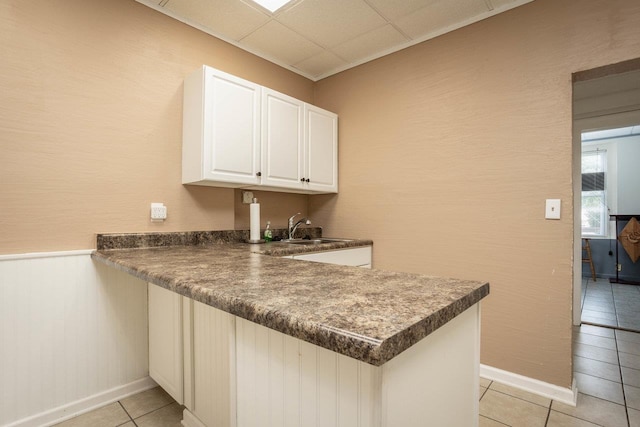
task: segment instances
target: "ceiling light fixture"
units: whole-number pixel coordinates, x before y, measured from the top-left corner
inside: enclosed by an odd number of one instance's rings
[[[273,13],[284,6],[285,5],[292,2],[294,0],[253,0],[254,2]]]

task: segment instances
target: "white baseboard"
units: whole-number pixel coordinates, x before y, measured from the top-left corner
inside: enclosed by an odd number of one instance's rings
[[[187,409],[184,409],[183,414],[183,419],[180,423],[185,427],[207,427],[200,420]]]
[[[11,423],[3,427],[38,427],[49,426],[66,420],[122,399],[134,394],[156,387],[157,385],[149,376],[124,385],[108,390],[52,409]]]
[[[575,378],[571,388],[565,388],[521,375],[482,364],[480,366],[480,376],[486,379],[504,384],[554,400],[563,403],[576,407],[578,391],[576,385]]]

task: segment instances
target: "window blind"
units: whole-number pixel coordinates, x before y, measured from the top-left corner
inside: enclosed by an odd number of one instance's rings
[[[582,191],[604,191],[605,187],[605,172],[595,172],[591,173],[582,173]]]

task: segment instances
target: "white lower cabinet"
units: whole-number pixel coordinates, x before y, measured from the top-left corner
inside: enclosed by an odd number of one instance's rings
[[[478,426],[479,377],[480,307],[475,305],[382,366],[373,366],[270,329],[150,284],[149,295],[150,370],[152,378],[174,397],[182,395],[185,408],[182,423],[186,427],[371,427]],[[182,361],[182,385],[180,379],[180,361]]]
[[[149,370],[151,378],[178,402],[186,407],[184,414],[184,425],[191,427],[226,427],[235,425],[235,394],[230,392],[235,386],[235,316],[149,283],[148,287],[149,319]]]
[[[354,266],[371,269],[372,265],[372,246],[345,249],[319,252],[291,256],[293,259],[304,260],[315,262],[343,265]]]
[[[184,403],[183,384],[184,380],[183,361],[183,323],[182,296],[153,284],[148,283],[149,351],[149,376],[155,381],[180,404]]]
[[[479,392],[479,303],[473,306],[447,324],[382,366],[373,366],[203,305],[194,302],[194,343],[200,339],[202,346],[195,345],[193,372],[195,406],[185,408],[183,423],[185,427],[369,427],[478,426]]]

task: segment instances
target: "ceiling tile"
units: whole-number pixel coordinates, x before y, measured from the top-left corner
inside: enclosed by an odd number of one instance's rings
[[[272,14],[249,0],[135,0],[166,14],[304,76],[316,80],[426,40],[534,0],[296,0]]]
[[[323,47],[332,47],[386,24],[385,20],[373,9],[362,0],[304,0],[296,5],[277,16],[277,20],[301,34],[305,34],[308,38]]]
[[[334,54],[328,51],[325,51],[294,65],[294,67],[312,76],[317,77],[331,70],[346,66],[346,62],[339,58]]]
[[[349,62],[356,62],[376,55],[384,51],[390,50],[395,46],[404,43],[408,41],[406,37],[396,30],[391,24],[374,30],[346,42],[333,48],[332,51]]]
[[[212,30],[211,32],[231,40],[239,40],[262,25],[270,19],[268,15],[257,8],[252,7],[241,1],[235,0],[169,0],[165,7],[168,11]]]
[[[440,0],[364,0],[372,6],[387,19],[392,20],[405,16],[411,13],[415,12]]]
[[[402,18],[394,22],[400,30],[414,39],[436,33],[454,26],[456,27],[466,23],[479,15],[488,14],[489,10],[484,0],[459,0],[454,2],[446,0],[441,0],[404,18]]]
[[[283,25],[275,21],[271,21],[266,24],[240,41],[240,46],[245,46],[252,50],[256,50],[290,64],[294,64],[317,54],[323,50],[322,48],[291,30]]]

